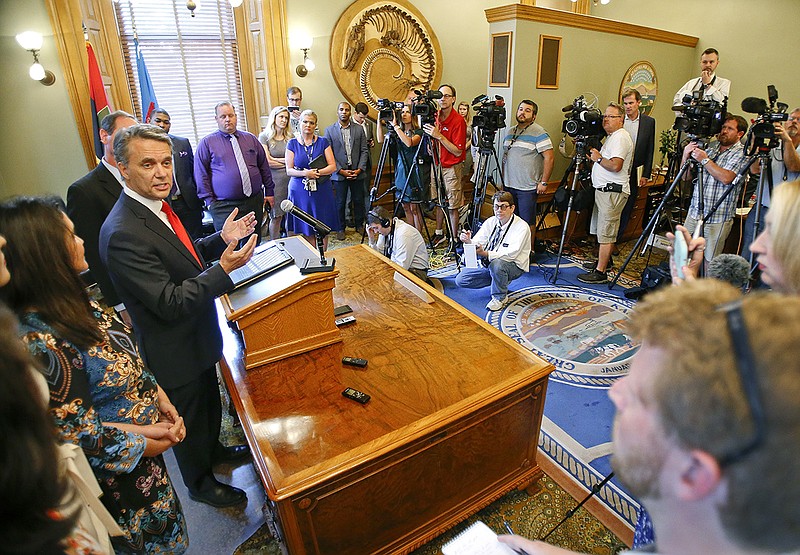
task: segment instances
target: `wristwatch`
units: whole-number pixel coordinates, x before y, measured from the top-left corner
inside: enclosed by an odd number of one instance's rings
[[[710,158],[705,158],[699,163],[703,166],[705,166],[710,162]]]
[[[597,163],[598,163],[602,162],[603,158],[603,157],[604,156],[600,155],[597,161]]]

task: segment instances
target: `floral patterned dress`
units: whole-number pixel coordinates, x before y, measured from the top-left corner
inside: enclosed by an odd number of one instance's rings
[[[22,337],[46,378],[50,392],[50,411],[56,422],[61,440],[81,446],[104,493],[102,501],[124,531],[124,536],[111,539],[116,553],[184,553],[188,546],[186,525],[181,506],[168,475],[162,456],[144,457],[145,439],[141,435],[123,431],[102,422],[116,422],[141,425],[155,424],[159,419],[157,384],[153,375],[144,365],[126,327],[93,303],[92,308],[102,331],[103,341],[83,352],[63,338],[34,312],[25,313],[21,318]]]

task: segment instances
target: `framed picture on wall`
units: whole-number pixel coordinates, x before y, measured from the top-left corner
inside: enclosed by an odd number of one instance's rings
[[[639,61],[630,66],[626,72],[621,82],[619,95],[620,97],[619,102],[622,102],[621,95],[627,89],[637,89],[641,96],[641,109],[644,114],[650,115],[653,110],[656,99],[658,88],[656,73],[652,63],[645,61]]]
[[[562,37],[544,35],[540,35],[539,40],[539,51],[536,88],[543,89],[558,89],[559,85],[560,69],[560,54]]]
[[[502,33],[492,34],[490,60],[491,58],[490,77],[490,81],[489,85],[492,87],[510,87],[511,59],[512,31]]]

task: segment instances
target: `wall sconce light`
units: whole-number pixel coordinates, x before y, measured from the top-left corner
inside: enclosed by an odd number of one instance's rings
[[[234,8],[241,6],[243,4],[243,0],[229,0],[230,5]]]
[[[313,43],[313,37],[304,33],[303,33],[296,36],[294,40],[295,46],[303,51],[303,62],[296,67],[296,74],[301,78],[306,76],[307,74],[315,69],[315,63],[308,57],[308,53]]]
[[[191,12],[191,17],[195,17],[195,10],[196,10],[198,6],[196,2],[192,0],[188,0],[186,4],[187,9]]]
[[[52,86],[55,82],[55,77],[54,73],[44,68],[40,63],[38,57],[38,53],[41,49],[43,42],[43,38],[41,34],[33,31],[27,31],[16,35],[16,39],[20,46],[32,53],[34,62],[29,69],[29,76],[34,80],[38,81],[46,86]]]

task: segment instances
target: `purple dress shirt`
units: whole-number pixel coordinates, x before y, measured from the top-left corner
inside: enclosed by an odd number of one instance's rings
[[[243,192],[241,176],[231,144],[230,135],[221,131],[216,131],[202,139],[198,144],[195,155],[194,173],[199,197],[207,204],[215,200],[236,200],[246,198]],[[262,192],[268,197],[274,195],[274,185],[264,149],[256,136],[245,131],[237,130],[234,134],[237,138],[246,164],[248,168],[254,197]]]

